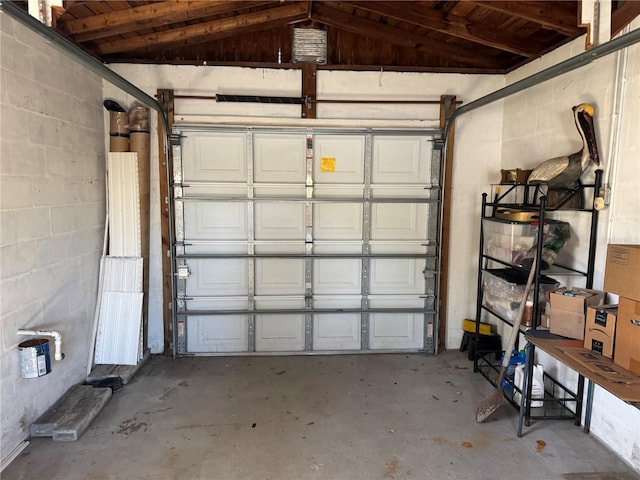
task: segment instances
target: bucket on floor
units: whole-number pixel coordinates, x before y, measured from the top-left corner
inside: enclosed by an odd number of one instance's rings
[[[20,369],[22,378],[35,378],[43,376],[51,372],[51,368],[49,340],[45,339],[33,339],[22,342],[18,345],[20,360]]]

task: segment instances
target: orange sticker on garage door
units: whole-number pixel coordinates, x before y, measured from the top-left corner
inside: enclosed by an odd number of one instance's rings
[[[336,163],[336,159],[331,157],[322,157],[321,160],[320,168],[321,172],[335,172]]]

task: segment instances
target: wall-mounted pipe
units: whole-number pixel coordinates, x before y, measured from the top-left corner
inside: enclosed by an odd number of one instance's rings
[[[53,337],[55,344],[55,357],[54,357],[56,361],[63,361],[64,355],[62,352],[62,337],[60,332],[53,330],[26,330],[22,329],[17,331],[17,335],[42,336]]]

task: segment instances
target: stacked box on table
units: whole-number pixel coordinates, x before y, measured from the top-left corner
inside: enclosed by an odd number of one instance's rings
[[[605,356],[609,358],[613,358],[616,321],[618,313],[618,304],[613,305],[603,305],[596,307],[588,307],[587,312],[585,329],[584,348]]]
[[[483,305],[507,320],[512,322],[516,320],[518,314],[518,310],[523,297],[528,275],[526,270],[509,267],[502,269],[488,269],[483,272]],[[545,299],[545,294],[558,288],[559,284],[555,279],[542,275],[539,277],[539,296],[538,294],[539,305],[538,312],[544,311]],[[533,301],[534,297],[534,289],[532,288],[527,299]]]
[[[605,269],[604,286],[605,291],[636,301],[640,301],[640,245],[609,244],[607,250],[607,257]]]
[[[585,332],[585,326],[586,308],[599,305],[603,303],[606,292],[581,288],[567,288],[563,287],[550,293],[550,302],[551,310],[549,324],[549,329],[551,333],[575,339],[584,340]]]
[[[618,316],[616,327],[614,354],[614,362],[618,365],[640,376],[640,302],[626,298],[620,297],[619,301]]]
[[[619,306],[616,327],[614,353],[614,363],[640,376],[640,245],[628,244],[608,244],[604,284],[604,289],[619,296]]]

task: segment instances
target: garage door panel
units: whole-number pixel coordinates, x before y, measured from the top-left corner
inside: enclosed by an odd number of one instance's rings
[[[305,212],[304,205],[300,203],[271,202],[267,203],[257,203],[255,206],[255,240],[269,240],[273,239],[290,240],[304,240],[305,236]]]
[[[330,351],[349,350],[359,350],[361,346],[361,337],[360,314],[346,314],[336,313],[334,314],[319,314],[314,316],[313,346],[314,350],[326,350]],[[313,305],[317,308],[359,308],[361,301],[359,296],[343,297],[345,296],[333,296],[325,298],[318,297]]]
[[[300,351],[304,350],[305,338],[305,330],[304,315],[300,314],[257,314],[256,319],[256,351]],[[290,308],[304,308],[304,298],[294,299],[273,299],[264,298],[260,299],[256,299],[256,308],[262,309],[276,310]]]
[[[423,347],[423,336],[424,314],[420,313],[371,313],[370,318],[370,348],[374,350],[379,349],[418,349]],[[419,308],[424,307],[424,301],[414,296],[372,296],[370,298],[370,304],[372,308],[392,308],[396,307]]]
[[[204,133],[200,132],[188,135],[183,138],[183,173],[185,181],[234,182],[247,182],[247,172],[246,135],[242,133]]]
[[[188,243],[184,248],[186,254],[245,254],[247,250],[247,245],[246,241],[192,241],[192,243]]]
[[[372,350],[381,349],[417,349],[422,348],[423,344],[422,334],[423,328],[423,317],[419,314],[405,313],[387,314],[377,313],[370,315],[370,346]]]
[[[430,183],[430,163],[432,142],[426,137],[386,136],[375,136],[373,142],[373,158],[372,183],[406,184],[419,183]]]
[[[361,261],[357,259],[320,259],[314,261],[314,279],[313,288],[315,293],[320,295],[327,294],[343,294],[347,295],[358,294],[361,292]]]
[[[371,294],[419,294],[424,293],[424,261],[412,259],[395,258],[397,259],[371,259],[371,279],[370,290]]]
[[[189,352],[196,353],[235,352],[243,352],[247,351],[247,326],[246,315],[218,315],[216,316],[190,316],[187,325],[187,348]]]
[[[364,163],[365,139],[362,135],[315,135],[314,140],[314,179],[316,183],[362,183],[364,179]]]
[[[389,198],[391,199],[396,198],[415,198],[426,199],[430,198],[430,191],[421,186],[415,186],[407,185],[400,188],[396,185],[375,184],[371,186],[371,197],[376,199]]]
[[[319,185],[314,188],[314,196],[318,198],[345,198],[349,199],[354,198],[360,199],[364,198],[364,187],[362,186],[329,185]]]
[[[254,138],[254,151],[255,159],[254,176],[255,182],[265,182],[288,183],[304,182],[306,177],[306,135],[281,135],[256,134]]]
[[[427,240],[427,220],[428,210],[426,204],[404,203],[377,203],[372,205],[372,224],[371,239],[376,240]]]
[[[256,259],[256,281],[255,286],[257,295],[304,295],[305,291],[305,275],[304,260],[296,259]]]
[[[185,239],[224,240],[247,240],[247,206],[245,202],[200,202],[192,201],[184,203],[184,221]]]
[[[230,314],[226,315],[204,316],[189,316],[186,323],[187,335],[187,351],[194,353],[241,352],[248,351],[248,324],[246,315],[240,314]],[[188,300],[187,305],[187,310],[243,310],[248,308],[248,303],[246,299],[238,298],[216,298]]]
[[[355,240],[362,239],[362,205],[353,203],[319,203],[314,206],[314,238],[318,240]]]
[[[190,274],[186,280],[186,296],[215,296],[246,295],[248,290],[247,275],[247,259],[237,258],[232,258],[228,259],[192,259],[187,262],[190,272]]]
[[[245,184],[228,184],[211,186],[213,185],[204,185],[192,184],[183,187],[183,198],[196,197],[232,197],[240,199],[246,198],[247,190]]]
[[[271,315],[256,315],[256,351],[276,351],[280,352],[293,351],[304,351],[304,315]]]
[[[261,184],[254,186],[254,195],[256,198],[265,197],[289,197],[300,198],[305,196],[306,190],[304,186],[281,184],[275,185]],[[243,192],[246,196],[246,187]]]
[[[313,339],[314,350],[326,350],[330,351],[337,350],[359,350],[361,345],[360,332],[360,315],[356,314],[324,314],[315,316],[314,341]]]

